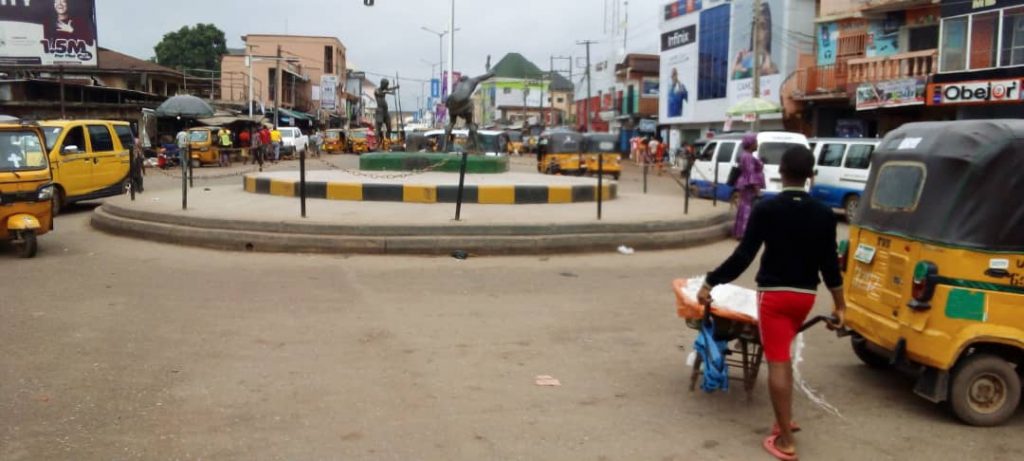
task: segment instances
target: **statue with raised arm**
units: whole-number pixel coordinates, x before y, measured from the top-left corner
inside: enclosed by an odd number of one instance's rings
[[[457,82],[445,103],[449,119],[445,133],[445,147],[451,146],[452,131],[458,118],[462,118],[465,122],[468,130],[467,148],[467,152],[471,145],[475,147],[479,145],[477,138],[477,127],[473,120],[474,105],[471,98],[478,85],[483,81],[492,78],[495,74],[489,71],[482,75],[471,78],[464,76]]]
[[[377,107],[375,119],[375,131],[382,145],[384,140],[390,141],[392,129],[391,122],[387,100],[387,95],[393,95],[399,87],[397,85],[391,89],[388,79],[382,79],[379,87],[374,92]],[[381,130],[386,127],[386,133]]]

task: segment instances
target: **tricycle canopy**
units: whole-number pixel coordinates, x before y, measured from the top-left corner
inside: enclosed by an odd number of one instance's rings
[[[888,134],[873,154],[871,171],[856,224],[876,231],[894,233],[940,244],[988,251],[1007,252],[1024,251],[1024,193],[1024,124],[1024,120],[1007,119],[946,122],[922,122],[906,124]]]

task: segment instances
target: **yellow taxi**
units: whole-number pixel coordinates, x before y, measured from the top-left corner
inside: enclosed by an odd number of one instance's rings
[[[101,120],[54,120],[38,122],[44,134],[54,184],[53,201],[53,214],[57,215],[65,206],[71,203],[116,195],[124,192],[129,183],[130,153],[134,139],[130,125],[126,122]]]

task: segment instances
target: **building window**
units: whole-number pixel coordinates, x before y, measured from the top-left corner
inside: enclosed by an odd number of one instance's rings
[[[939,29],[938,25],[927,26],[910,28],[908,32],[909,51],[912,52],[918,51],[933,50],[938,47],[938,39]]]
[[[556,100],[556,102],[560,104],[564,103],[564,98],[562,97],[558,97]]]
[[[730,8],[713,8],[701,12],[699,21],[698,64],[697,72],[698,100],[720,99],[726,97],[730,35]],[[684,72],[693,72],[687,68]]]
[[[970,33],[970,50],[969,69],[983,69],[997,67],[998,26],[999,11],[985,13],[972,15]]]
[[[1002,53],[1000,65],[1004,66],[1011,66],[1024,65],[1024,8],[1005,9],[1003,13],[1002,34]]]
[[[328,45],[324,47],[324,72],[330,74],[334,71],[334,50],[332,46]]]
[[[941,63],[940,68],[942,72],[959,71],[966,69],[967,17],[960,17],[951,19],[943,20],[942,27],[942,32]]]

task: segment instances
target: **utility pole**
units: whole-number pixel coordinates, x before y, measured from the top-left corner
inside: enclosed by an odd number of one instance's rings
[[[527,98],[529,90],[527,77],[524,71],[523,78],[523,128],[525,129],[527,126],[527,120],[528,116],[527,111]]]
[[[590,45],[598,43],[595,41],[589,40],[577,41],[578,45],[586,46],[586,70],[587,92],[587,98],[585,102],[586,131],[591,133],[591,112],[590,108],[591,100],[591,64]]]
[[[623,48],[624,54],[628,52],[627,43],[628,45],[628,8],[629,4],[628,0],[626,0],[624,5],[625,11],[625,18],[623,30]]]
[[[247,45],[247,55],[246,59],[248,67],[248,99],[247,104],[249,108],[248,112],[250,120],[253,118],[253,101],[254,97],[253,80],[253,61],[252,50],[254,45]]]
[[[282,86],[283,81],[281,72],[282,52],[281,46],[279,44],[277,47],[276,73],[275,78],[275,92],[274,96],[275,102],[275,107],[274,128],[276,131],[279,127],[281,102]]]
[[[456,29],[455,26],[455,0],[451,0],[450,3],[450,10],[451,8],[449,29],[450,33],[449,40],[449,75],[447,85],[447,94],[450,96],[452,92],[455,66],[454,59],[454,33]],[[448,117],[450,121],[450,114],[447,114]]]
[[[550,74],[552,84],[555,76],[561,74],[561,72],[567,72],[569,76],[568,78],[571,83],[572,79],[572,70],[573,64],[571,56],[552,56],[551,59],[551,76]],[[554,96],[549,84],[549,100],[551,109],[552,125],[557,125],[559,122],[555,120],[553,116],[554,103]],[[553,62],[558,61],[568,61],[568,69],[556,69]],[[572,102],[570,100],[570,107],[572,106]]]
[[[753,46],[752,84],[752,98],[760,98],[760,76],[761,56],[760,31],[762,24],[760,10],[761,4],[761,0],[753,0],[753,28],[752,32],[753,38],[752,42]],[[753,121],[751,125],[752,131],[757,132],[759,123],[759,115],[755,112]]]
[[[553,109],[554,99],[553,94],[551,90],[551,85],[549,82],[549,105],[549,117],[551,117],[551,125],[554,125],[553,114]],[[550,56],[549,69],[549,80],[553,82],[555,73],[554,68],[554,56]],[[605,5],[606,10],[605,14],[607,15],[607,4]],[[547,120],[544,126],[548,125]]]

